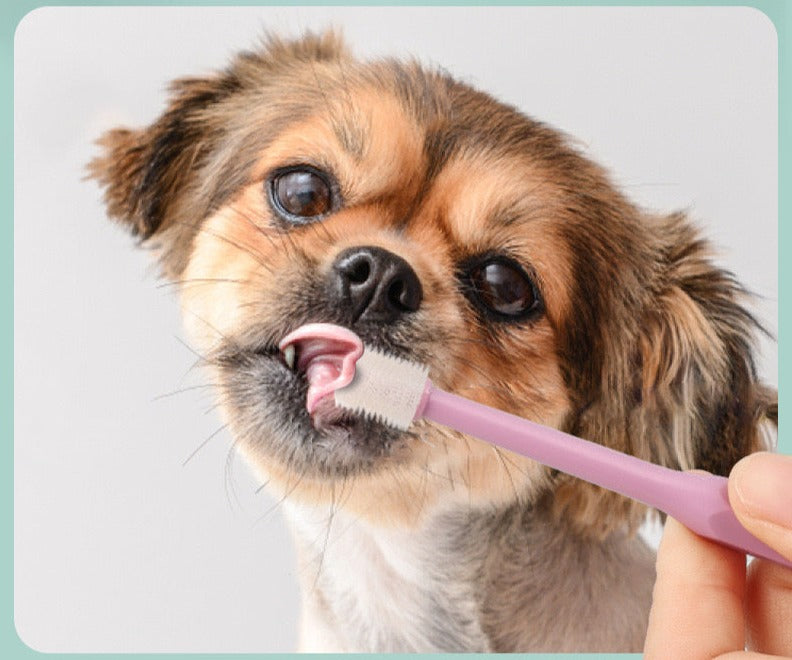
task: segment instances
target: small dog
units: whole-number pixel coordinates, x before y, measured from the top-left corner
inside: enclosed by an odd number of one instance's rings
[[[639,651],[642,647],[654,577],[653,554],[635,532],[647,511],[639,504],[423,420],[405,434],[344,412],[306,413],[306,377],[284,361],[277,343],[306,322],[330,322],[351,328],[372,346],[427,366],[439,387],[666,466],[725,474],[739,458],[765,445],[764,423],[777,421],[777,395],[757,382],[751,348],[756,323],[743,304],[744,292],[732,275],[712,265],[707,246],[682,214],[654,215],[637,208],[616,190],[603,170],[572,148],[557,131],[446,75],[413,62],[355,60],[334,31],[290,41],[271,38],[258,51],[240,53],[222,73],[174,82],[167,111],[146,129],[114,129],[100,139],[102,152],[88,167],[104,189],[108,213],[158,252],[164,275],[178,283],[187,332],[218,381],[222,414],[244,456],[284,503],[298,545],[304,596],[300,647],[302,651],[379,652]]]

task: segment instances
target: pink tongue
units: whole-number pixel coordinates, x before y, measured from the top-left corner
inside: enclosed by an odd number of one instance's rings
[[[313,413],[320,401],[351,382],[355,373],[355,365],[363,352],[363,344],[359,337],[347,328],[331,324],[317,323],[302,326],[285,337],[278,346],[283,351],[288,345],[296,345],[298,357],[298,369],[304,372],[309,385],[306,400],[306,408],[309,414]]]

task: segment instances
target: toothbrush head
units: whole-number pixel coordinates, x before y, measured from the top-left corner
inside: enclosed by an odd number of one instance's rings
[[[422,405],[429,387],[428,370],[426,366],[404,360],[365,346],[362,356],[356,362],[354,379],[346,386],[334,391],[336,405],[401,430],[407,430],[414,419],[420,416]]]

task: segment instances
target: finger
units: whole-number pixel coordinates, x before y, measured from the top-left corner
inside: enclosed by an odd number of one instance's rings
[[[745,641],[743,607],[745,579],[745,557],[739,553],[697,536],[675,520],[668,518],[657,556],[657,576],[644,651],[645,657],[651,660],[657,658],[711,658],[727,652],[743,650]]]
[[[734,651],[714,658],[711,660],[790,660],[787,656],[770,655],[751,651]]]
[[[738,462],[734,467],[729,478],[729,499],[736,516],[747,530],[787,558],[792,560],[792,456],[762,452],[747,456]]]
[[[748,644],[749,648],[766,653],[788,657],[792,656],[792,571],[772,562],[763,560],[754,560],[749,567],[746,585],[746,596],[745,601]]]

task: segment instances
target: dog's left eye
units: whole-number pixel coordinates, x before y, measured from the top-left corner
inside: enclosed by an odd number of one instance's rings
[[[463,277],[468,298],[493,321],[515,321],[524,320],[541,310],[541,299],[533,279],[520,264],[508,257],[497,255],[474,259],[463,268]]]
[[[335,206],[334,188],[327,174],[308,166],[301,166],[275,172],[268,180],[269,197],[274,210],[284,219],[293,224],[301,224],[319,219],[334,210]]]

